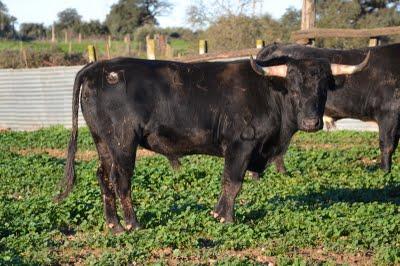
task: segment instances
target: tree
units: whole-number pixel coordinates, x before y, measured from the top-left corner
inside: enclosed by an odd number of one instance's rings
[[[22,23],[20,26],[20,31],[19,31],[22,38],[26,40],[38,39],[42,39],[46,37],[46,29],[43,24],[35,23]]]
[[[121,36],[129,33],[133,33],[137,27],[142,26],[148,24],[157,24],[157,16],[164,14],[170,10],[171,4],[165,0],[118,0],[120,1],[112,6],[110,12],[107,16],[106,23],[110,31],[114,35]]]
[[[398,0],[354,0],[350,1],[340,0],[317,0],[317,17],[316,26],[322,28],[368,28],[394,26],[400,25],[400,15],[399,10],[400,4]],[[351,38],[353,39],[335,38],[329,38],[325,39],[321,39],[316,42],[317,46],[327,47],[346,48],[365,46],[368,40],[369,39]]]
[[[79,28],[79,33],[81,33],[86,36],[94,36],[105,35],[109,34],[109,31],[106,25],[98,20],[92,20],[88,22],[82,22]]]
[[[148,24],[158,24],[156,18],[156,17],[164,14],[170,11],[170,10],[172,6],[169,2],[165,1],[157,0],[140,0],[142,1],[138,1],[138,5],[140,12],[140,17],[141,25]]]
[[[78,13],[76,9],[72,8],[67,8],[57,14],[58,19],[56,23],[56,26],[57,30],[65,30],[78,32],[77,31],[79,28],[82,21],[81,22],[81,17]]]
[[[255,16],[257,12],[258,4],[262,4],[262,0],[216,0],[210,1],[206,4],[205,0],[197,0],[187,8],[186,12],[187,20],[193,27],[204,27],[216,22],[222,17],[231,17],[251,16]]]
[[[291,33],[294,31],[299,30],[301,25],[301,11],[296,9],[292,7],[288,7],[282,16],[279,21],[280,25],[280,29],[281,37],[280,41],[287,42],[289,42],[291,37]]]
[[[384,9],[389,7],[392,8],[397,9],[400,5],[399,1],[397,0],[361,0],[359,1],[362,9],[362,14],[370,14],[380,10],[380,9]]]
[[[227,16],[222,16],[216,21],[211,23],[211,24],[204,33],[204,37],[208,40],[210,49],[214,51],[219,50],[221,51],[226,50],[234,50],[255,47],[255,43],[257,39],[262,39],[268,42],[272,42],[279,38],[279,24],[272,17],[267,15],[261,18],[255,18],[244,15],[229,15]]]
[[[0,1],[0,38],[10,38],[14,36],[15,35],[15,31],[14,24],[16,22],[16,18],[8,14],[8,10],[6,6]]]

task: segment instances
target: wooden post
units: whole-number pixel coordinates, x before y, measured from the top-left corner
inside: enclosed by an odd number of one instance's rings
[[[256,41],[256,48],[260,49],[264,47],[265,45],[265,44],[264,40],[258,39]]]
[[[140,57],[142,50],[142,43],[140,40],[138,43],[138,52],[137,56]]]
[[[26,49],[23,49],[23,56],[25,64],[25,67],[28,68],[28,63]]]
[[[124,37],[124,43],[127,43],[131,41],[130,34],[126,34]]]
[[[130,37],[127,38],[126,47],[126,51],[128,56],[130,56],[131,52],[131,42]]]
[[[69,49],[68,52],[70,56],[72,53],[72,42],[70,39],[69,44]]]
[[[54,43],[56,42],[55,30],[55,26],[53,23],[52,28],[52,37],[51,42]]]
[[[26,51],[23,47],[23,44],[21,40],[20,43],[20,53],[21,61],[23,61],[23,64],[24,62],[26,68],[28,68],[27,56]]]
[[[90,63],[93,62],[97,61],[96,51],[94,45],[89,45],[87,49],[88,49],[88,60]]]
[[[108,35],[108,45],[111,50],[111,42],[112,40],[111,35]]]
[[[105,44],[105,48],[107,56],[107,59],[111,59],[110,50],[109,44],[107,41]]]
[[[82,35],[83,34],[79,33],[78,38],[78,43],[80,44],[82,41]]]
[[[199,53],[200,55],[208,53],[208,45],[206,40],[199,40]]]
[[[166,59],[167,58],[172,58],[174,53],[174,51],[172,47],[169,43],[166,43],[165,52]]]
[[[301,30],[307,30],[311,29],[315,27],[316,11],[316,6],[315,4],[316,0],[303,0],[302,13]],[[315,40],[313,39],[310,39],[306,40],[300,40],[299,43],[305,43],[309,45],[314,45]]]
[[[147,59],[154,60],[155,60],[155,41],[154,39],[150,39],[150,37],[148,34],[146,37],[146,45],[147,55]]]
[[[159,37],[157,44],[157,47],[159,51],[159,53],[164,55],[166,51],[166,47],[168,39],[166,35],[160,34]]]
[[[373,47],[378,46],[380,45],[380,41],[379,37],[371,37],[369,40],[369,47]]]

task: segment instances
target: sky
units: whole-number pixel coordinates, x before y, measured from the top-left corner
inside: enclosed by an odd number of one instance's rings
[[[0,0],[7,6],[9,13],[17,18],[19,24],[28,22],[43,23],[48,26],[57,19],[57,13],[67,8],[75,8],[85,21],[96,19],[103,21],[108,13],[112,4],[118,2],[118,0]],[[157,18],[161,27],[188,26],[186,19],[186,9],[195,0],[169,0],[169,2],[173,4],[172,12],[168,15]],[[279,18],[290,5],[300,10],[303,0],[263,0],[261,14],[267,13],[271,14],[274,18]],[[213,0],[204,0],[210,2]]]

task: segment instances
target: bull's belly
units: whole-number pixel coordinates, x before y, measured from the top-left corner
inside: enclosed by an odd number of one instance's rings
[[[213,142],[211,131],[195,129],[197,130],[175,130],[162,128],[154,132],[150,132],[146,134],[144,139],[142,142],[142,146],[155,152],[168,156],[181,156],[193,154],[204,154],[218,156],[222,156],[222,150],[218,144]]]

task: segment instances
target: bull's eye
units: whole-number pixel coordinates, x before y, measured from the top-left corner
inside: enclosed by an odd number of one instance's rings
[[[119,76],[117,72],[109,72],[111,73],[107,73],[106,78],[107,82],[111,85],[114,85],[118,83],[119,81]]]

